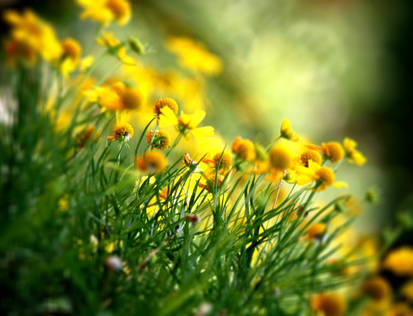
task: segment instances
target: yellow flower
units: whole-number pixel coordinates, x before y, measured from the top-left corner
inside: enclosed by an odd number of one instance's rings
[[[294,165],[294,153],[292,149],[285,143],[276,143],[270,150],[268,155],[269,161],[269,170],[270,172],[268,176],[266,177],[267,181],[273,182],[277,182],[283,179],[288,169],[292,168]]]
[[[271,149],[269,153],[269,158],[271,166],[276,169],[282,171],[286,170],[292,167],[293,165],[293,154],[291,150],[286,146],[282,144],[275,144]]]
[[[120,94],[123,106],[123,109],[132,110],[136,110],[140,108],[144,101],[144,97],[143,94],[138,88],[134,87],[127,87],[123,89],[124,90]]]
[[[110,48],[114,48],[117,47],[121,45],[120,41],[114,36],[113,32],[107,32],[103,31],[102,30],[101,37],[96,39],[97,43],[101,46]]]
[[[356,149],[357,145],[357,144],[354,140],[349,138],[345,138],[343,142],[343,145],[348,161],[355,164],[359,166],[361,166],[367,161],[363,154]]]
[[[330,142],[326,143],[322,143],[322,149],[325,155],[332,163],[336,163],[342,160],[342,159],[344,155],[344,151],[340,143],[336,142]]]
[[[255,148],[254,144],[249,140],[247,139],[242,139],[241,137],[237,136],[234,140],[232,146],[232,151],[237,155],[243,160],[247,161],[251,161],[255,159],[256,155]]]
[[[155,114],[156,114],[158,118],[161,114],[162,108],[164,108],[166,106],[170,108],[173,112],[176,115],[178,111],[178,105],[174,99],[167,97],[163,98],[159,98],[156,102],[153,110]]]
[[[176,54],[179,58],[179,62],[182,66],[191,70],[195,72],[200,72],[204,73],[208,75],[214,75],[219,74],[222,70],[222,63],[219,57],[207,51],[205,47],[202,43],[198,42],[186,37],[172,37],[167,40],[165,44],[168,50]]]
[[[90,55],[89,55],[80,60],[80,68],[81,72],[85,72],[86,71],[90,68],[93,63],[94,59],[94,57]]]
[[[390,284],[383,278],[379,276],[376,276],[371,278],[364,283],[362,287],[362,290],[370,296],[373,300],[377,302],[381,302],[390,300],[392,292]]]
[[[97,43],[101,46],[106,47],[108,48],[110,53],[116,56],[122,63],[126,65],[133,66],[135,65],[135,60],[131,57],[127,55],[126,50],[126,46],[117,39],[112,32],[104,32],[104,30],[101,34],[101,37],[96,39]]]
[[[140,109],[145,102],[143,93],[138,88],[125,86],[124,82],[116,81],[110,85],[110,82],[105,84],[102,86],[97,88],[93,91],[89,92],[89,102],[97,101],[104,109],[113,111],[116,110],[127,110],[132,111]]]
[[[109,86],[102,86],[104,87],[99,87],[95,92],[97,96],[96,100],[100,105],[103,109],[108,110],[114,111],[115,110],[119,110],[123,109],[123,105],[120,97],[116,90]],[[89,94],[89,102],[93,102],[95,98],[93,95]]]
[[[77,0],[77,2],[84,10],[81,15],[81,19],[90,19],[100,23],[106,26],[108,26],[113,20],[117,20],[119,25],[123,26],[130,20],[131,14],[131,10],[129,1],[125,0]]]
[[[331,168],[327,167],[320,167],[315,173],[315,177],[318,183],[318,191],[322,191],[326,189],[328,187],[334,184],[335,177],[334,172]]]
[[[219,171],[221,171],[225,173],[227,171],[231,168],[232,164],[232,157],[230,152],[226,150],[222,153],[217,153],[213,156],[212,161],[213,164],[215,168],[218,168],[219,165]]]
[[[317,311],[322,312],[324,316],[340,316],[344,314],[346,310],[346,303],[343,298],[339,295],[335,293],[321,293],[311,299],[311,305],[313,309]]]
[[[34,56],[33,58],[34,52],[38,53],[47,61],[56,61],[62,55],[62,48],[52,27],[34,14],[31,10],[27,10],[20,14],[13,10],[6,10],[3,18],[11,25],[11,37],[14,48],[18,48],[18,55],[22,57],[30,56],[30,61],[33,62]],[[9,51],[12,48],[9,43]]]
[[[321,164],[322,160],[321,155],[317,152],[313,150],[309,149],[307,150],[305,150],[300,156],[300,162],[304,167],[308,167],[309,166],[309,162],[310,160],[318,164]]]
[[[120,140],[124,141],[122,140],[128,141],[132,136],[133,138],[134,132],[133,127],[128,123],[124,122],[120,122],[116,124],[113,133],[114,131],[114,136],[109,136],[107,141]]]
[[[123,46],[119,48],[116,55],[119,60],[124,64],[129,65],[135,65],[135,60],[131,57],[126,54],[126,48],[127,47]]]
[[[60,66],[61,71],[64,76],[67,76],[69,73],[74,71],[77,67],[79,63],[82,50],[81,46],[80,45],[75,39],[71,38],[67,38],[63,40],[61,44],[63,52],[62,56],[62,60]]]
[[[281,125],[280,132],[280,136],[289,140],[291,140],[295,141],[299,139],[298,136],[296,136],[295,132],[292,130],[290,121],[288,119],[284,119]]]
[[[197,110],[191,114],[187,114],[182,111],[179,117],[176,116],[172,109],[168,106],[163,106],[161,110],[160,120],[159,121],[161,127],[176,126],[180,133],[182,133],[187,136],[189,132],[197,140],[202,140],[203,138],[213,136],[214,130],[212,126],[198,127],[198,126],[202,121],[206,114],[204,110]]]
[[[167,149],[170,145],[171,140],[169,135],[166,131],[162,130],[157,131],[151,130],[147,132],[146,136],[147,144],[151,146],[158,149],[163,150]]]
[[[316,239],[321,239],[321,237],[325,234],[326,230],[326,225],[322,223],[315,223],[310,226],[307,232],[307,239],[313,240]]]
[[[135,160],[136,165],[141,171],[148,172],[160,173],[161,172],[165,169],[167,165],[167,161],[166,158],[162,152],[156,150],[152,150],[147,152],[141,157],[136,157]]]
[[[402,276],[413,276],[413,248],[411,247],[405,246],[394,250],[390,252],[384,260],[383,267],[392,271],[397,275]]]
[[[322,167],[317,163],[310,159],[308,162],[308,168],[301,165],[295,166],[292,171],[295,172],[294,176],[291,182],[295,182],[300,185],[308,184],[313,181],[317,181],[316,182],[317,191],[321,191],[325,190],[328,186],[334,186],[338,188],[347,187],[347,183],[340,181],[334,183],[335,177],[334,173],[331,168],[327,167]]]

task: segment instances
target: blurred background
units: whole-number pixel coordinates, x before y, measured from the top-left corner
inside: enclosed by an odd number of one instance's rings
[[[171,36],[187,36],[204,43],[207,49],[222,58],[223,70],[219,75],[203,78],[207,93],[204,101],[207,112],[207,120],[229,143],[237,134],[265,144],[278,135],[281,121],[287,117],[292,123],[293,128],[315,142],[341,140],[347,136],[357,140],[361,151],[368,157],[368,163],[362,168],[350,166],[341,170],[337,178],[351,183],[351,191],[362,196],[368,188],[375,187],[380,193],[380,202],[364,211],[359,222],[359,230],[364,233],[379,233],[384,224],[391,225],[397,218],[396,214],[401,211],[412,212],[413,198],[413,131],[411,103],[412,95],[412,48],[411,33],[413,21],[413,3],[409,0],[279,0],[275,1],[221,0],[198,1],[192,0],[131,0],[134,12],[132,20],[125,29],[114,26],[114,33],[122,38],[133,35],[149,46],[149,53],[141,58],[142,63],[166,71],[177,64],[176,59],[164,46],[165,40]],[[93,52],[98,47],[90,39],[97,35],[96,23],[77,20],[81,10],[74,1],[64,0],[0,0],[0,9],[14,8],[19,9],[32,8],[41,16],[56,26],[59,37],[74,36],[81,42],[85,51]],[[7,27],[2,20],[0,27],[2,44],[7,34]],[[411,235],[411,231],[400,238],[400,243],[407,243]]]

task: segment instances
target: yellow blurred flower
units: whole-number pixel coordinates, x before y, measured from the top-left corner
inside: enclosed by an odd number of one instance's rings
[[[56,61],[62,55],[62,48],[52,27],[47,23],[42,20],[30,10],[27,10],[20,14],[16,11],[12,10],[7,10],[4,14],[4,18],[11,26],[11,36],[13,45],[21,51],[21,57],[29,56],[31,61],[33,61],[33,52],[39,53],[46,61]],[[9,51],[12,49],[9,46]]]
[[[379,276],[374,276],[366,281],[362,286],[362,290],[371,297],[374,301],[379,302],[389,301],[391,299],[392,291],[391,287],[388,281],[383,278]]]
[[[200,72],[204,73],[208,75],[214,75],[219,74],[222,70],[222,63],[221,59],[217,56],[209,52],[202,43],[198,42],[186,37],[172,37],[166,40],[165,45],[167,49],[176,54],[179,58],[179,62],[182,66],[191,70],[195,72]]]
[[[153,173],[159,173],[163,171],[166,167],[167,165],[167,161],[165,155],[161,152],[156,150],[152,150],[147,152],[141,157],[136,157],[135,160],[136,165],[141,171]]]
[[[110,80],[99,87],[93,88],[85,92],[87,96],[89,102],[98,102],[101,107],[105,110],[113,111],[118,110],[125,110],[132,111],[139,110],[145,102],[145,97],[139,88],[135,87],[126,86],[123,82],[114,80],[115,81]]]
[[[362,166],[367,160],[361,152],[360,152],[356,149],[357,145],[357,144],[354,140],[349,138],[345,138],[343,142],[343,145],[348,161],[355,164],[359,166]]]
[[[299,138],[292,129],[291,126],[291,122],[287,119],[286,119],[282,121],[282,122],[280,130],[280,136],[289,140],[297,141]]]
[[[92,55],[89,55],[81,59],[80,64],[80,71],[83,72],[87,71],[91,66],[93,64],[94,58]]]
[[[267,181],[275,182],[280,181],[284,176],[285,171],[293,167],[294,161],[294,154],[291,148],[285,143],[277,143],[270,149],[268,158],[269,156],[270,173],[267,177]]]
[[[109,32],[103,31],[101,33],[101,37],[97,38],[96,40],[99,45],[105,47],[112,48],[117,47],[121,45],[120,41],[114,36],[113,32]]]
[[[77,67],[79,63],[82,51],[82,49],[80,45],[75,39],[71,38],[66,38],[61,42],[62,50],[63,50],[61,63],[60,64],[60,68],[63,75],[66,76],[71,72],[73,72]]]
[[[241,138],[242,137],[237,136],[234,140],[232,146],[232,151],[237,155],[243,160],[247,161],[251,161],[255,159],[256,156],[255,147],[253,143],[250,140]]]
[[[101,35],[102,36],[96,39],[97,43],[101,46],[109,48],[109,52],[116,56],[122,63],[126,65],[133,66],[135,65],[135,60],[127,54],[126,50],[126,46],[117,39],[112,32],[108,32],[102,31]]]
[[[320,312],[325,316],[340,316],[344,314],[346,310],[346,303],[342,296],[336,293],[321,293],[311,299],[311,305],[313,309]]]
[[[84,9],[81,15],[81,19],[90,19],[100,23],[104,25],[104,26],[108,26],[113,20],[117,20],[118,24],[122,26],[129,22],[131,15],[131,9],[129,1],[125,0],[77,0],[77,3]]]
[[[405,246],[391,251],[384,260],[383,267],[392,271],[397,275],[402,276],[413,276],[413,247]]]
[[[322,143],[322,148],[325,155],[332,163],[336,163],[342,160],[342,159],[344,155],[344,151],[340,143],[336,142],[330,142],[326,143]]]
[[[316,239],[320,239],[325,233],[327,228],[325,224],[323,223],[315,223],[310,226],[307,232],[307,239],[312,240]]]

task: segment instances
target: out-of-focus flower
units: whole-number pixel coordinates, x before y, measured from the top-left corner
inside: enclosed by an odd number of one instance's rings
[[[101,37],[96,39],[98,44],[103,47],[107,47],[109,52],[116,57],[124,64],[129,66],[133,66],[136,64],[134,59],[128,55],[127,56],[126,46],[116,38],[112,32],[104,32],[104,30],[101,34]]]
[[[83,72],[87,71],[92,65],[94,60],[94,57],[91,55],[89,55],[81,59],[80,64],[80,71]]]
[[[124,64],[131,65],[135,65],[135,60],[126,53],[126,48],[127,47],[123,46],[119,48],[116,55],[119,60]]]
[[[143,94],[139,88],[126,86],[123,82],[119,81],[115,81],[113,82],[108,82],[101,86],[96,88],[91,89],[85,92],[87,96],[89,102],[98,102],[101,107],[105,110],[115,111],[116,110],[123,110],[134,111],[140,109],[145,102],[145,98]]]
[[[297,141],[299,138],[296,134],[291,127],[291,122],[287,119],[286,119],[282,121],[282,122],[280,130],[280,137],[288,139],[288,140]]]
[[[141,157],[136,157],[135,160],[136,165],[141,171],[153,173],[159,173],[163,171],[166,167],[167,166],[167,162],[166,158],[162,152],[156,150],[152,150],[147,152]]]
[[[320,167],[315,173],[316,179],[319,184],[318,190],[321,191],[325,190],[328,187],[334,184],[335,177],[334,172],[331,168],[327,167]]]
[[[106,26],[108,26],[113,20],[117,20],[118,24],[122,26],[129,22],[131,15],[131,10],[129,1],[125,0],[77,0],[77,2],[84,10],[81,14],[81,19],[90,19],[100,23]]]
[[[232,146],[232,151],[243,160],[247,161],[251,161],[255,159],[256,155],[255,147],[253,143],[250,140],[241,138],[242,137],[237,136],[234,140]]]
[[[343,145],[348,161],[355,164],[359,166],[362,166],[367,160],[361,152],[356,149],[357,145],[357,144],[354,140],[349,138],[345,138],[343,142]]]
[[[167,49],[176,54],[179,58],[179,62],[182,66],[191,70],[195,72],[199,72],[204,73],[208,75],[214,75],[219,74],[222,70],[222,62],[219,57],[209,52],[202,43],[198,42],[186,37],[170,37],[165,43]]]
[[[7,52],[10,54],[15,54],[15,56],[9,56],[9,58],[13,58],[20,57],[27,58],[32,64],[35,59],[35,53],[41,55],[45,60],[50,62],[58,60],[62,53],[62,48],[52,27],[47,23],[42,20],[30,10],[26,10],[21,14],[13,10],[6,10],[3,18],[11,25],[11,36],[12,40],[8,43]]]
[[[111,48],[115,48],[121,45],[120,41],[114,36],[113,32],[109,32],[103,31],[101,33],[101,37],[98,37],[96,40],[99,45],[104,47]]]
[[[413,248],[411,247],[405,246],[391,251],[384,260],[383,267],[392,271],[397,275],[402,276],[413,276]]]
[[[321,239],[325,233],[327,228],[325,224],[323,223],[315,223],[310,226],[307,232],[307,239],[312,240],[317,239]]]
[[[284,172],[293,166],[294,160],[294,156],[292,151],[286,144],[280,143],[276,143],[271,149],[269,153],[270,174],[267,178],[267,180],[274,182],[281,180],[284,176]]]
[[[374,301],[379,302],[390,301],[392,292],[391,287],[387,280],[379,276],[374,276],[366,281],[362,286],[362,290],[370,296]]]
[[[77,67],[79,63],[82,51],[82,49],[80,45],[75,39],[71,38],[67,38],[62,41],[61,45],[63,51],[60,64],[60,68],[63,75],[66,76],[71,72],[73,72]]]
[[[337,163],[342,160],[342,159],[344,155],[344,151],[340,143],[336,142],[329,142],[325,143],[322,143],[322,149],[324,153],[326,158],[330,160],[333,163]]]
[[[344,314],[346,310],[346,303],[342,296],[338,294],[334,293],[321,293],[311,299],[311,305],[314,310],[321,312],[325,316],[340,316]]]

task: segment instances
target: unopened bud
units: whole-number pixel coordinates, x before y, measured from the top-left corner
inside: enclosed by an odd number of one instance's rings
[[[140,55],[144,54],[145,53],[145,49],[143,44],[137,39],[133,37],[129,37],[128,39],[128,43],[131,49],[136,53]]]

